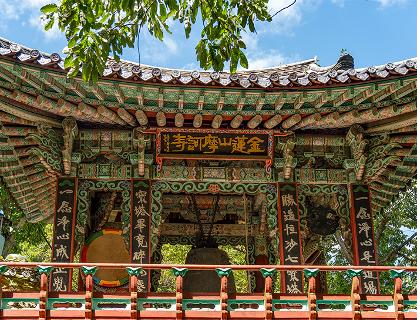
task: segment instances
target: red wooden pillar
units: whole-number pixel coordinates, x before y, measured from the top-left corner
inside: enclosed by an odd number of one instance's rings
[[[138,284],[138,278],[142,273],[143,269],[141,268],[133,268],[129,267],[127,268],[126,268],[130,278],[129,279],[130,300],[131,300],[130,308],[131,314],[131,319],[136,319],[138,318],[137,305],[137,300],[138,292],[137,294]]]
[[[150,230],[151,224],[151,211],[150,188],[150,182],[145,180],[140,180],[132,179],[131,206],[130,237],[130,249],[131,261],[132,263],[143,264],[150,263],[151,257],[151,234]],[[140,292],[148,292],[150,289],[150,270],[143,270],[137,277],[137,290]]]
[[[297,192],[296,185],[292,184],[279,184],[278,201],[279,206],[278,211],[278,219],[280,235],[279,247],[280,249],[280,260],[282,265],[302,265],[302,255],[300,231],[300,223]],[[281,292],[296,294],[303,292],[303,275],[301,271],[288,271],[281,274]]]
[[[58,184],[55,208],[54,227],[52,257],[52,262],[73,262],[74,250],[74,234],[76,219],[76,204],[77,182],[76,178],[66,177],[58,178]],[[62,292],[71,291],[72,283],[72,269],[55,268],[52,272],[50,284],[51,291]]]
[[[273,298],[272,294],[273,286],[273,278],[274,278],[276,274],[276,270],[274,269],[265,269],[263,268],[259,270],[261,274],[265,280],[264,295],[264,301],[265,315],[264,319],[269,320],[273,319],[273,303],[272,305]]]
[[[40,275],[40,285],[39,306],[39,320],[46,320],[47,318],[47,309],[48,289],[48,276],[50,273],[52,269],[53,268],[49,266],[43,267],[39,266],[38,265],[37,270]]]
[[[97,270],[97,267],[82,267],[82,271],[85,276],[85,288],[86,286],[85,293],[85,320],[91,320],[94,318],[93,303],[93,277]]]
[[[304,272],[305,275],[308,280],[308,304],[309,316],[309,320],[313,320],[317,319],[317,294],[316,296],[317,289],[316,282],[316,278],[319,272],[319,269],[305,269]]]
[[[373,221],[370,204],[370,193],[367,185],[350,185],[351,203],[351,209],[350,209],[353,240],[354,263],[358,266],[367,266],[376,265],[376,248],[377,248],[374,237]],[[364,271],[362,276],[361,287],[363,293],[370,294],[375,294],[379,293],[379,277],[376,272],[368,271]]]
[[[357,320],[361,319],[361,312],[360,299],[361,301],[360,292],[360,279],[359,279],[363,272],[361,269],[351,269],[347,271],[348,276],[350,277],[352,282],[351,285],[351,304],[352,316],[352,320]]]
[[[396,318],[396,320],[403,320],[404,318],[404,298],[402,292],[402,277],[404,273],[404,270],[390,270],[390,275],[394,280],[394,287],[393,298],[395,310]]]
[[[216,271],[221,280],[220,293],[220,297],[221,315],[220,319],[223,320],[227,320],[228,318],[228,308],[227,310],[228,304],[228,278],[232,272],[233,271],[229,268],[217,268]]]
[[[176,278],[176,320],[179,320],[183,319],[184,314],[183,309],[183,279],[186,274],[189,270],[186,268],[173,268],[172,270],[174,275]]]

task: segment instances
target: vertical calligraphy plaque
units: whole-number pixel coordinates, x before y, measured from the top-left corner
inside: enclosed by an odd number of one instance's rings
[[[75,210],[76,190],[76,178],[59,178],[56,199],[56,207],[54,221],[54,227],[52,261],[57,262],[69,263],[73,261],[74,239]],[[52,271],[51,280],[51,291],[62,292],[66,292],[71,290],[72,280],[72,269],[56,268]]]
[[[351,212],[351,221],[352,227],[355,264],[357,265],[364,266],[376,265],[376,248],[374,239],[374,235],[372,215],[370,205],[370,200],[369,189],[367,185],[351,185],[351,192],[352,201]],[[362,277],[362,292],[368,294],[377,294],[379,291],[379,280],[377,272],[365,271]]]
[[[300,224],[296,186],[291,184],[279,184],[279,215],[278,217],[280,229],[280,256],[281,264],[286,265],[298,265],[302,264],[301,242],[300,231]],[[303,275],[301,271],[287,271],[281,275],[281,280],[282,286],[281,291],[288,293],[295,294],[303,292]]]
[[[131,262],[134,263],[143,264],[150,263],[150,226],[151,222],[150,217],[150,185],[149,181],[139,180],[133,180],[132,205],[131,226],[130,230],[131,234],[130,245]],[[149,288],[149,274],[148,270],[144,270],[138,280],[138,292],[147,292]]]

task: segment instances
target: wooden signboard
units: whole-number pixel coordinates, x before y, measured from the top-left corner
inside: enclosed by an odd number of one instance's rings
[[[252,160],[260,160],[265,161],[267,171],[269,172],[272,163],[273,155],[273,135],[271,131],[263,130],[252,130],[198,129],[181,129],[162,128],[157,129],[156,148],[156,158],[159,170],[161,169],[163,159],[203,159]]]
[[[75,207],[76,193],[76,180],[73,178],[60,178],[58,181],[58,185],[56,207],[54,228],[52,262],[72,262],[73,258],[74,242]],[[72,269],[56,268],[52,271],[51,280],[51,291],[66,292],[71,290]]]
[[[353,244],[354,248],[355,264],[365,266],[376,265],[376,248],[374,240],[374,236],[373,223],[370,205],[369,190],[368,186],[364,185],[352,185],[351,189],[353,205],[351,209],[351,221],[353,233]],[[379,291],[379,278],[377,272],[365,271],[362,277],[362,292],[366,294],[377,294]]]
[[[145,264],[150,262],[151,253],[150,252],[151,248],[150,243],[150,227],[151,223],[150,214],[150,185],[148,181],[138,180],[133,180],[132,205],[131,226],[130,230],[131,234],[130,242],[131,246],[130,250],[132,263]],[[149,282],[150,277],[148,271],[144,270],[138,280],[138,292],[146,292],[150,289]]]
[[[279,184],[279,210],[280,242],[279,241],[281,264],[286,265],[298,265],[302,264],[301,240],[300,233],[300,224],[296,186],[291,184]],[[282,286],[280,291],[293,294],[302,293],[303,291],[303,275],[301,271],[286,271],[281,280]]]

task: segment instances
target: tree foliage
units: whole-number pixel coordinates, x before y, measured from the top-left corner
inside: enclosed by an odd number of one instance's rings
[[[4,186],[0,186],[0,210],[2,210],[5,216],[2,230],[0,231],[5,238],[5,244],[3,252],[4,257],[11,253],[25,256],[27,261],[43,262],[51,260],[51,251],[52,225],[45,222],[35,223],[29,223],[26,219],[22,211],[16,205]]]
[[[257,21],[271,21],[272,18],[268,10],[268,0],[105,0],[62,0],[58,4],[52,3],[41,8],[46,24],[44,29],[49,30],[56,22],[60,30],[64,32],[68,42],[66,53],[65,67],[70,69],[69,76],[75,76],[82,69],[83,80],[95,82],[103,71],[107,60],[110,53],[118,61],[125,47],[133,47],[142,28],[147,28],[150,34],[159,40],[163,40],[165,33],[171,33],[169,21],[176,21],[183,25],[185,37],[189,37],[193,26],[201,26],[201,37],[195,49],[201,67],[205,69],[223,70],[227,61],[231,71],[235,72],[239,64],[244,68],[248,68],[248,62],[244,52],[246,46],[242,38],[244,32],[256,32],[255,25]]]

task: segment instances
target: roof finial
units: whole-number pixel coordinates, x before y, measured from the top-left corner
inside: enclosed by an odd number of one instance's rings
[[[347,49],[341,49],[340,54],[340,56],[336,64],[338,70],[346,70],[353,69],[354,67],[354,58],[349,54]]]

